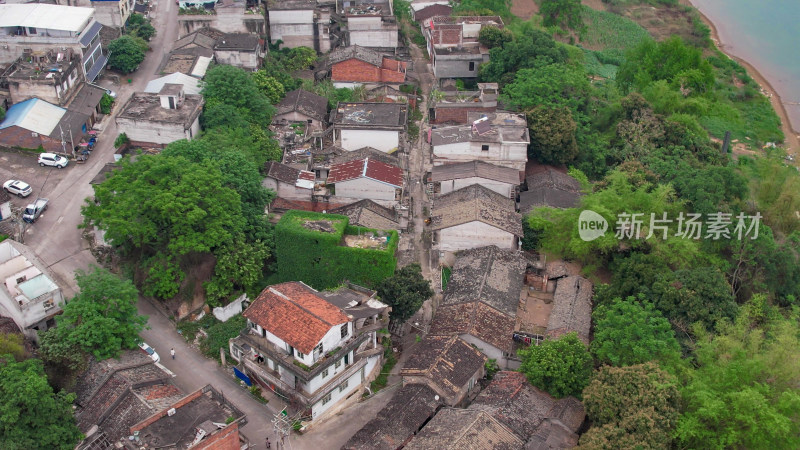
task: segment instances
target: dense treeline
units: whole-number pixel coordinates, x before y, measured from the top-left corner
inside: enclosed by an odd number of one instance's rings
[[[584,400],[592,427],[581,438],[582,448],[697,447],[787,448],[799,446],[800,408],[797,333],[800,272],[798,171],[783,164],[779,150],[754,158],[721,153],[720,141],[725,131],[752,148],[783,140],[779,120],[756,84],[739,65],[712,48],[674,36],[658,42],[640,34],[635,23],[626,28],[637,40],[620,47],[590,51],[553,40],[553,32],[564,41],[586,35],[601,43],[600,30],[585,27],[613,21],[592,14],[582,22],[574,21],[582,12],[573,2],[542,1],[543,18],[507,23],[510,35],[494,29],[481,34],[482,41],[490,48],[491,61],[480,67],[480,81],[499,82],[504,103],[527,114],[531,136],[530,157],[541,162],[566,165],[580,178],[593,180],[576,209],[537,208],[525,220],[524,247],[579,262],[588,276],[598,281],[594,298],[593,343],[587,349],[573,335],[549,341],[524,353],[522,369],[533,383],[557,396],[576,395]],[[592,210],[608,221],[608,232],[591,242],[580,238],[578,226],[581,210]],[[699,213],[702,229],[690,231],[688,218]],[[595,362],[593,375],[587,375],[586,360]],[[641,224],[632,222],[632,213],[640,213]],[[595,71],[601,58],[605,77]],[[639,2],[613,1],[616,7]],[[617,17],[614,27],[628,19]]]

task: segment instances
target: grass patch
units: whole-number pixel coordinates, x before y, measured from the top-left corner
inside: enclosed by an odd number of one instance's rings
[[[648,31],[632,20],[610,12],[600,11],[584,6],[584,21],[587,29],[580,35],[580,42],[601,49],[616,49],[627,50],[636,46],[644,40],[650,37]]]
[[[0,242],[1,242],[8,238],[8,236],[4,234],[0,234]]]
[[[388,383],[388,378],[389,374],[397,362],[397,360],[392,350],[391,340],[388,337],[383,340],[385,362],[381,368],[380,374],[370,383],[370,389],[373,394],[386,387]]]
[[[212,315],[207,315],[198,321],[192,321],[186,320],[178,322],[176,326],[178,331],[188,342],[192,342],[201,328],[206,330],[219,321]]]
[[[247,321],[243,316],[239,315],[230,319],[226,322],[221,322],[214,318],[215,323],[207,329],[207,333],[208,337],[203,339],[200,343],[200,349],[204,356],[219,360],[220,354],[220,348],[224,348],[229,357],[229,340],[239,335],[242,330],[246,327]]]
[[[443,266],[441,270],[442,284],[442,290],[444,291],[446,288],[453,270],[449,267]]]

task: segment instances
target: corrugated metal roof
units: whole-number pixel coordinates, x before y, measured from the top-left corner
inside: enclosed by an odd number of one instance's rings
[[[50,135],[66,112],[66,110],[37,98],[33,98],[14,105],[10,107],[6,114],[5,120],[0,125],[0,129],[16,126],[45,136]]]
[[[182,85],[185,94],[200,94],[202,89],[201,85],[201,81],[197,78],[181,73],[176,72],[153,80],[149,82],[143,92],[152,93],[159,93],[165,84],[178,84]]]
[[[191,75],[200,78],[204,77],[209,65],[213,59],[209,57],[199,56],[195,65],[192,69]]]
[[[94,15],[94,8],[65,6],[46,4],[1,4],[0,9],[0,27],[10,27],[19,26],[35,28],[77,32],[83,30]]]

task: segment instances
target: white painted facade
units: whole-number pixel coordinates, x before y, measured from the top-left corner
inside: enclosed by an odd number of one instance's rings
[[[481,185],[504,196],[511,198],[512,193],[514,193],[516,185],[499,181],[478,177],[471,177],[467,178],[440,181],[441,189],[439,195],[443,195],[468,186],[475,184]]]
[[[282,39],[284,48],[293,48],[303,46],[314,49],[321,53],[330,52],[330,38],[329,33],[330,13],[326,11],[319,11],[319,17],[315,19],[315,9],[298,9],[292,10],[273,9],[269,10],[270,42],[274,43]],[[315,27],[317,38],[315,43]]]
[[[396,201],[396,193],[398,189],[394,186],[365,177],[361,177],[356,179],[335,183],[335,195],[338,197],[345,197],[357,199],[365,199],[391,201]]]
[[[371,375],[376,368],[379,368],[380,356],[372,356],[367,359],[366,365],[345,379],[337,380],[337,385],[330,393],[330,399],[323,398],[312,406],[312,419],[317,419],[327,413],[332,413],[342,407],[341,400],[361,389],[362,385],[371,378]],[[346,369],[343,365],[340,370],[344,371]]]
[[[199,116],[196,118],[188,129],[184,129],[183,125],[178,123],[169,123],[149,121],[144,118],[136,120],[130,118],[117,116],[115,120],[118,128],[119,133],[125,133],[131,141],[164,145],[168,144],[172,142],[184,139],[190,140],[197,136],[200,131]]]
[[[476,337],[469,334],[461,334],[459,337],[468,343],[474,346],[490,359],[495,359],[499,367],[504,370],[508,369],[509,361],[505,353],[500,349]],[[510,335],[508,339],[511,339]]]
[[[385,24],[380,16],[349,16],[347,22],[349,37],[349,45],[357,45],[365,47],[386,48],[396,48],[398,41],[398,28],[396,24]]]
[[[491,164],[523,170],[527,161],[527,142],[509,142],[505,143],[491,142],[457,142],[457,143],[437,145],[433,146],[434,165],[440,165],[451,162],[466,162],[480,160]]]
[[[11,240],[0,243],[0,298],[0,315],[12,318],[17,325],[29,339],[38,340],[37,330],[44,331],[48,329],[47,321],[62,311],[61,307],[64,303],[63,293],[60,288],[47,273],[39,261],[34,261],[15,247]]]
[[[441,251],[450,252],[493,245],[505,249],[517,249],[517,237],[507,231],[501,230],[493,226],[476,220],[471,222],[442,229],[435,232],[438,238],[436,241],[438,242],[437,248]]]
[[[399,147],[400,137],[400,132],[395,130],[379,130],[357,129],[338,129],[342,148],[349,151],[357,150],[361,148],[369,146],[381,151],[389,153],[396,151]]]
[[[219,64],[229,65],[242,68],[248,70],[255,71],[260,67],[263,54],[261,51],[253,52],[247,51],[225,50],[215,50],[214,55],[216,62]]]
[[[263,186],[276,192],[278,197],[295,200],[310,201],[313,189],[307,189],[299,187],[294,184],[285,183],[274,178],[268,177],[261,182]]]

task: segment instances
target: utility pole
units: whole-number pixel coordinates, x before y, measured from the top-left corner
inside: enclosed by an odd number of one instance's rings
[[[292,422],[287,413],[285,408],[274,416],[272,423],[273,423],[274,429],[278,439],[276,446],[277,450],[283,450],[285,446],[292,429]]]

